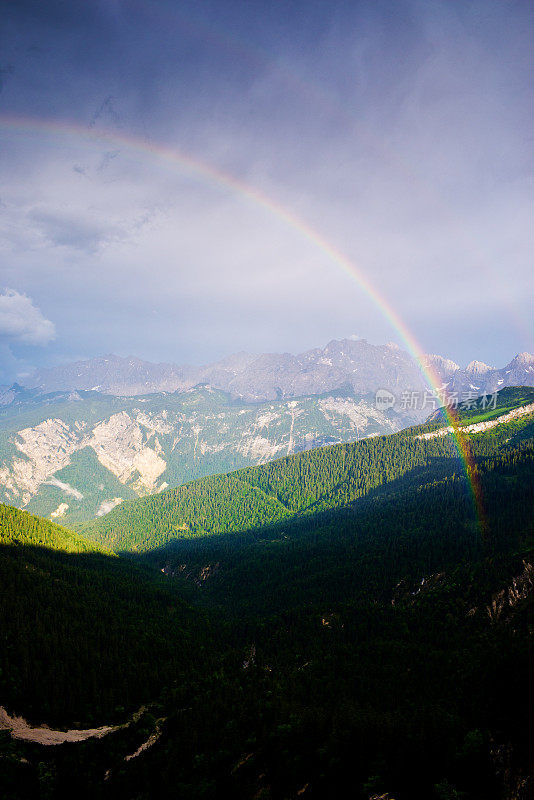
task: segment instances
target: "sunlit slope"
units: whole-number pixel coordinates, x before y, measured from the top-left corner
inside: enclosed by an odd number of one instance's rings
[[[356,396],[347,388],[328,395],[258,403],[248,403],[205,386],[177,394],[164,393],[130,397],[111,397],[95,391],[62,392],[40,395],[19,389],[7,393],[13,400],[4,406],[0,395],[0,501],[32,512],[68,526],[103,515],[120,502],[152,494],[204,477],[264,463],[281,456],[321,446],[399,430],[419,418],[409,409],[401,413],[392,409],[380,410],[375,407],[373,396]]]
[[[248,468],[226,475],[206,478],[143,500],[125,503],[100,520],[81,529],[84,536],[117,550],[146,550],[163,545],[175,538],[226,533],[260,528],[294,517],[343,508],[364,497],[381,492],[421,485],[450,474],[462,473],[463,467],[454,438],[446,434],[425,439],[425,434],[443,429],[443,420],[438,417],[425,425],[388,436],[372,438],[350,444],[333,446],[290,456],[258,467]],[[460,424],[467,427],[482,416],[493,419],[493,425],[470,436],[470,443],[474,456],[487,457],[532,435],[534,414],[527,407],[534,402],[534,389],[523,388],[502,390],[495,408],[475,406],[459,413]],[[518,409],[518,416],[500,423],[498,419],[514,409]]]
[[[68,553],[97,552],[102,550],[99,546],[47,520],[10,506],[0,504],[0,545],[20,545],[44,547]]]

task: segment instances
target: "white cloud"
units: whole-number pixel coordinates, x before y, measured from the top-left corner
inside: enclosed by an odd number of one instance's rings
[[[55,327],[53,323],[45,318],[39,308],[35,306],[31,298],[12,289],[6,289],[0,296],[0,335],[14,341],[26,344],[41,345],[46,345],[55,338]]]

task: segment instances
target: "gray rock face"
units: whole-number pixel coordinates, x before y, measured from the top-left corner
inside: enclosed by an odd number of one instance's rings
[[[495,370],[495,368],[488,365],[483,362],[476,360],[472,360],[467,366],[465,370],[466,373],[472,375],[484,375]]]
[[[435,354],[427,354],[425,357],[425,363],[435,371],[443,378],[449,377],[451,376],[460,369],[459,365],[451,360]]]
[[[411,358],[402,350],[389,346],[373,346],[364,341],[343,340],[330,342],[325,348],[312,350],[296,356],[289,354],[265,354],[258,357],[221,387],[235,395],[249,401],[281,399],[321,394],[348,386],[356,395],[374,393],[378,387],[397,392],[407,387],[420,390],[424,384],[420,371]],[[208,373],[205,378],[211,383],[213,377]]]

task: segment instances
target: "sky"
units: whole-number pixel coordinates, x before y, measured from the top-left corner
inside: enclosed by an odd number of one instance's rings
[[[404,341],[380,306],[389,303],[426,352],[442,354],[464,365],[474,358],[502,367],[519,351],[534,351],[533,307],[534,291],[534,4],[512,0],[351,0],[238,1],[120,0],[3,0],[0,30],[0,383],[7,384],[39,367],[110,353],[178,363],[207,363],[235,351],[299,352],[341,337],[360,336],[376,344]],[[333,249],[354,266],[344,270]],[[370,296],[356,275],[373,286]]]

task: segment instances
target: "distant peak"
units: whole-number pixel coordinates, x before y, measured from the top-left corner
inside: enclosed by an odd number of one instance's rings
[[[527,352],[522,352],[515,356],[515,358],[511,361],[509,366],[529,366],[534,365],[534,355]]]
[[[495,369],[495,368],[488,365],[483,362],[477,360],[473,360],[467,365],[465,372],[472,374],[484,374]]]
[[[452,360],[436,354],[425,354],[423,359],[427,364],[429,363],[440,369],[442,371],[446,373],[452,373],[458,371],[460,368],[458,364]]]

